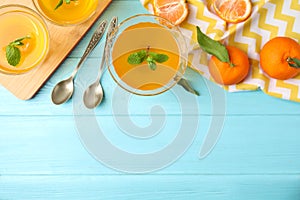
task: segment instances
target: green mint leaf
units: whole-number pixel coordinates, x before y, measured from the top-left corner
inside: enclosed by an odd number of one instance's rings
[[[141,50],[141,51],[130,54],[127,60],[128,63],[134,65],[142,63],[146,58],[147,56],[147,52],[145,50]]]
[[[59,0],[59,1],[55,8],[53,9],[56,10],[61,6],[62,6],[63,2],[63,0]]]
[[[140,64],[146,60],[150,69],[153,70],[155,70],[157,67],[156,62],[161,63],[162,63],[168,60],[169,58],[168,56],[164,54],[160,54],[153,52],[149,52],[149,46],[146,52],[146,50],[143,50],[130,54],[127,60],[128,63],[133,65]]]
[[[155,54],[153,57],[153,58],[156,62],[161,63],[166,62],[169,58],[167,55],[163,54]]]
[[[10,43],[6,47],[6,58],[9,64],[13,66],[14,66],[18,65],[21,59],[21,53],[19,49],[16,47],[21,46],[25,45],[24,44],[22,41],[25,39],[31,38],[30,37],[30,36],[26,36],[17,39]]]
[[[137,52],[139,57],[141,58],[141,62],[143,62],[147,57],[147,51],[146,50],[142,50],[138,52]]]
[[[19,42],[13,42],[9,44],[12,46],[23,46],[25,44],[23,42],[17,41]]]
[[[22,41],[25,39],[30,39],[30,36],[24,36],[26,37],[22,37],[15,40],[8,45],[15,46],[23,46],[24,44]]]
[[[15,66],[19,64],[21,58],[21,54],[20,50],[16,47],[12,45],[8,45],[6,48],[6,56],[7,60],[10,65]]]
[[[154,60],[152,56],[148,56],[146,60],[148,62],[153,62]]]
[[[155,58],[158,54],[159,53],[152,52],[148,52],[148,55],[155,59]]]
[[[64,1],[63,0],[59,0],[59,1],[54,10],[58,9],[61,5],[62,6]],[[66,0],[65,1],[66,4],[70,4],[71,2],[72,1],[74,2],[78,0]]]
[[[151,56],[148,56],[146,60],[147,60],[148,65],[150,69],[154,71],[155,70],[157,66],[155,61],[154,60]]]
[[[142,60],[138,54],[139,53],[134,53],[130,55],[127,60],[128,63],[134,65],[142,63]]]
[[[220,61],[229,63],[230,61],[228,52],[225,46],[219,42],[214,40],[202,33],[199,27],[197,26],[196,25],[197,31],[197,39],[200,46],[203,50],[209,54],[216,56]]]
[[[150,61],[150,63],[148,60],[148,65],[150,69],[154,71],[154,69],[155,71],[157,66],[156,63],[154,61]]]
[[[30,39],[30,36],[26,36],[19,38],[12,42],[11,44],[15,43],[19,43],[23,41],[25,39]]]

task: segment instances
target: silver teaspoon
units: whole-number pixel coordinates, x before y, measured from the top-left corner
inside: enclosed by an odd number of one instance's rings
[[[83,99],[84,103],[87,108],[92,109],[98,106],[101,102],[103,98],[104,94],[103,89],[100,82],[103,72],[105,64],[106,51],[107,49],[108,43],[108,39],[111,35],[118,25],[118,19],[115,15],[115,17],[113,17],[110,23],[107,35],[106,34],[106,39],[101,62],[96,81],[88,87],[84,93]]]
[[[92,37],[85,51],[78,64],[72,73],[70,77],[56,84],[56,85],[53,89],[51,96],[52,102],[57,105],[64,103],[68,100],[69,100],[73,93],[74,89],[74,85],[73,80],[75,77],[79,69],[88,56],[100,41],[105,31],[107,24],[107,20],[103,20],[98,27]]]

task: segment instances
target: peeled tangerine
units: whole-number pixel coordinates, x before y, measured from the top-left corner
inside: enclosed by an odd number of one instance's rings
[[[185,20],[188,15],[188,7],[186,1],[187,0],[154,0],[154,14],[164,18],[168,20],[174,24],[174,25],[178,25]]]
[[[244,21],[251,15],[252,6],[250,0],[214,0],[213,3],[213,7],[217,15],[225,21],[231,23],[236,23]]]
[[[24,45],[19,47],[20,51],[24,53],[24,54],[28,54],[32,52],[34,49],[36,45],[36,37],[34,33],[31,33],[29,36],[29,38],[26,38],[22,41]]]
[[[29,55],[33,52],[36,47],[36,37],[34,33],[32,33],[28,35],[30,37],[23,39],[25,40],[22,40],[23,45],[22,46],[18,46],[19,49],[21,53],[21,58],[20,62],[17,66],[21,65],[24,61],[28,55]]]

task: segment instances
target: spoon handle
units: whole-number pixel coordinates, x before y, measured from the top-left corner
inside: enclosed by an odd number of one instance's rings
[[[106,37],[105,45],[104,47],[103,54],[102,58],[101,63],[98,74],[97,81],[98,82],[100,81],[103,70],[105,65],[105,61],[107,54],[107,48],[109,44],[110,46],[108,39],[109,41],[109,37],[111,37],[112,33],[117,30],[118,24],[118,18],[119,17],[115,16],[111,19],[109,26]]]
[[[94,33],[86,49],[77,66],[73,72],[72,75],[73,78],[75,76],[78,70],[81,66],[88,56],[96,46],[99,42],[103,36],[107,25],[107,20],[103,20],[98,27]]]

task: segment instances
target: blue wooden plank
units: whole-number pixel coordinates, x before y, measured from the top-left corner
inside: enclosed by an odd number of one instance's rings
[[[233,176],[229,175],[219,176],[210,175],[206,176],[196,175],[177,176],[171,175],[160,176],[150,175],[143,176],[131,175],[123,176],[66,176],[62,178],[59,176],[4,176],[0,177],[1,188],[0,189],[0,200],[21,199],[83,199],[90,200],[94,199],[117,200],[136,200],[140,199],[151,200],[162,200],[167,199],[178,200],[189,199],[196,200],[200,199],[209,200],[220,200],[241,199],[246,200],[261,199],[284,200],[298,199],[300,194],[299,189],[300,185],[299,180],[299,176],[295,175],[283,176],[270,176],[266,175],[252,176],[247,175],[243,176]]]
[[[300,163],[299,132],[295,125],[300,123],[300,117],[290,116],[283,117],[279,116],[231,116],[226,118],[225,124],[219,141],[209,156],[203,159],[199,158],[200,147],[208,130],[211,120],[210,116],[200,116],[198,131],[192,144],[186,152],[176,161],[155,173],[162,174],[276,174],[300,174]],[[20,117],[0,117],[0,125],[1,129],[0,136],[0,174],[62,174],[118,174],[120,173],[96,161],[86,150],[81,143],[76,131],[75,123],[72,116],[68,117],[26,116]],[[160,132],[155,136],[148,139],[138,139],[124,134],[124,127],[117,127],[114,117],[109,116],[102,116],[97,119],[100,127],[109,141],[115,146],[129,152],[140,153],[149,153],[160,150],[173,141],[177,134],[180,126],[181,116],[168,116]],[[161,117],[138,116],[132,118],[133,122],[143,126],[151,124],[151,120],[161,120]],[[107,155],[113,159],[115,155],[107,151]],[[124,166],[133,164],[128,161]]]

